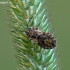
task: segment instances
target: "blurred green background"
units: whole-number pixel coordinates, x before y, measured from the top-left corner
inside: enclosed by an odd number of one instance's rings
[[[60,64],[59,66],[61,67],[61,70],[70,70],[70,39],[69,41],[70,37],[70,0],[46,0],[47,4],[46,2],[48,10],[50,16],[51,13],[51,24],[53,24],[53,29],[54,27],[56,32],[55,33],[58,43],[57,41],[58,45],[58,49],[57,51]],[[11,37],[9,29],[6,18],[7,16],[5,15],[5,11],[3,6],[5,6],[0,4],[0,70],[16,70],[17,66],[16,62],[14,58],[14,56],[12,50],[12,44]],[[6,1],[4,0],[0,0],[1,1]]]

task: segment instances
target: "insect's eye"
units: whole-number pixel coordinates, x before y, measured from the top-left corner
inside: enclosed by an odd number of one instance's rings
[[[30,31],[32,28],[29,28]]]

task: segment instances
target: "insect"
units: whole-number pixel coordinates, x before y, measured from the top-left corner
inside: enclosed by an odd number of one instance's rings
[[[30,39],[31,40],[32,40],[42,48],[47,49],[51,49],[55,47],[56,45],[56,41],[53,36],[49,33],[43,32],[38,29],[34,29],[32,26],[32,28],[28,28],[27,32],[26,30],[26,34]]]

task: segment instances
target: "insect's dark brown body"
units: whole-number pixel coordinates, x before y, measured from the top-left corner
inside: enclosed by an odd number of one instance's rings
[[[41,30],[36,29],[36,30],[33,28],[29,28],[26,32],[27,36],[36,43],[42,48],[47,49],[51,49],[55,47],[56,45],[56,41],[52,35],[49,33],[39,31]]]

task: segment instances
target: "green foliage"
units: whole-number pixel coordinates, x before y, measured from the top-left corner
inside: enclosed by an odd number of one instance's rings
[[[26,35],[25,31],[28,29],[26,28],[33,27],[36,29],[37,28],[42,31],[45,32],[50,32],[50,23],[48,22],[47,13],[45,10],[45,7],[43,7],[44,1],[45,0],[10,0],[9,2],[8,9],[8,13],[10,20],[11,22],[12,20],[12,24],[10,21],[10,25],[9,23],[10,27],[12,36],[13,36],[14,48],[16,51],[15,56],[19,65],[19,70],[58,70],[57,61],[55,52],[56,48],[52,49],[48,49],[50,50],[46,49],[40,48],[40,46],[39,46],[32,41],[30,41]]]

